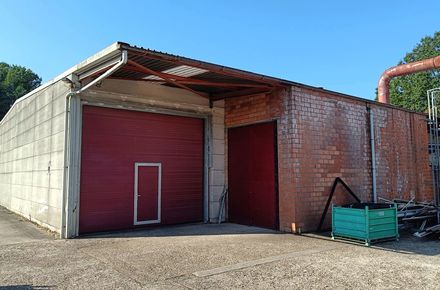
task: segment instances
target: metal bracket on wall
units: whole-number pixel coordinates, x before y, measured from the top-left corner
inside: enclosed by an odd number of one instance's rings
[[[81,88],[81,84],[79,78],[77,74],[71,73],[73,74],[71,74],[67,76],[63,79],[64,82],[69,83],[72,89],[77,90]]]
[[[223,189],[222,194],[219,200],[220,204],[218,216],[218,223],[219,225],[222,221],[224,215],[226,202],[228,191],[228,189],[226,185],[225,185]]]
[[[356,201],[360,203],[361,201],[348,186],[340,177],[336,177],[332,186],[326,205],[317,228],[317,232],[320,232],[322,228],[330,203],[332,199],[338,183],[340,183]]]

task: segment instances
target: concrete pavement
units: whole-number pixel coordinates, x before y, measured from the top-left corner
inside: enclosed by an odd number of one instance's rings
[[[48,240],[52,240],[55,236],[29,222],[29,221],[15,214],[0,206],[0,246],[5,245],[19,243],[31,242]]]
[[[233,224],[209,225],[198,224],[168,227],[146,230],[88,236],[71,240],[53,239],[50,235],[42,239],[24,239],[0,245],[0,285],[7,287],[29,287],[24,289],[42,288],[71,289],[224,289],[275,289],[297,288],[301,289],[356,288],[380,289],[387,288],[411,288],[437,289],[440,278],[440,242],[436,240],[423,242],[407,238],[400,242],[388,242],[369,248],[363,246],[336,242],[320,237],[299,236]],[[18,232],[29,225],[18,223]],[[3,220],[4,211],[0,211],[0,220]],[[0,231],[0,240],[4,236]]]

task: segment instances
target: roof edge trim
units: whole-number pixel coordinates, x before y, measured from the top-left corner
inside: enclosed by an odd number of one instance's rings
[[[5,115],[0,121],[0,125],[9,113],[15,106],[18,103],[39,92],[45,89],[55,83],[65,78],[73,73],[80,73],[86,71],[92,67],[101,64],[109,58],[113,57],[120,51],[121,43],[119,42],[115,42],[110,45],[102,50],[67,70],[41,85],[30,92],[17,99],[13,104]]]

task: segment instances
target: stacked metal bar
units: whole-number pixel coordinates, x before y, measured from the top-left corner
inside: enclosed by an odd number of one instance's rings
[[[440,233],[440,225],[437,221],[437,216],[439,211],[437,207],[434,202],[417,202],[413,199],[409,200],[399,200],[401,199],[388,200],[381,198],[379,198],[383,201],[390,204],[396,204],[397,208],[397,214],[399,229],[414,229],[418,230],[413,234],[417,237],[424,237],[436,233]]]

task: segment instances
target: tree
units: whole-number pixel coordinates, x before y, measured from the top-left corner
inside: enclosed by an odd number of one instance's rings
[[[41,78],[31,70],[21,66],[14,65],[10,65],[4,62],[0,62],[0,121],[10,108],[15,101],[17,99],[31,91],[41,85]]]
[[[427,90],[440,87],[440,70],[435,70],[431,71],[421,72],[403,76],[397,77],[391,80],[390,85],[390,99],[392,104],[412,110],[423,112],[427,110]],[[434,57],[440,55],[440,30],[439,32],[435,32],[433,37],[429,36],[422,38],[421,40],[411,52],[406,54],[402,61],[400,61],[398,65]]]

